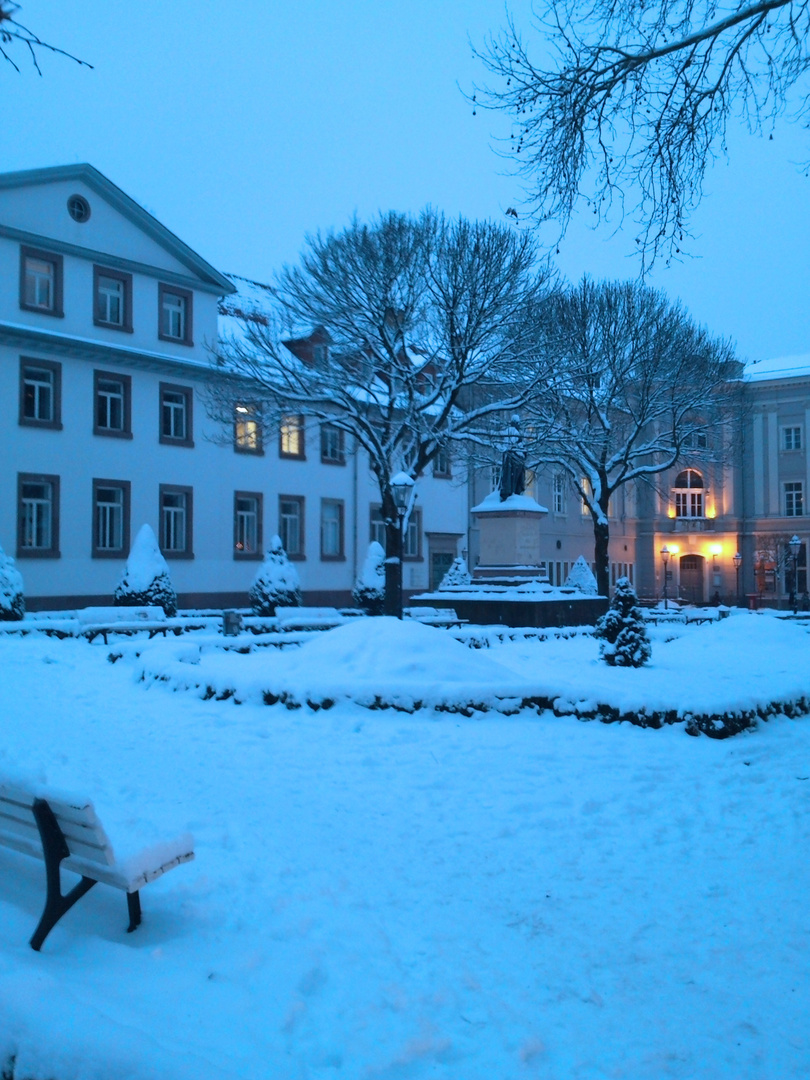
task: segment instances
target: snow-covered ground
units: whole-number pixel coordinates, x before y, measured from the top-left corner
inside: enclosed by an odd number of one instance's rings
[[[37,955],[27,945],[45,894],[43,865],[0,847],[0,1064],[16,1053],[16,1077],[61,1080],[267,1080],[452,1078],[456,1080],[785,1080],[810,1076],[810,721],[777,718],[729,741],[685,737],[682,726],[653,731],[524,712],[463,717],[424,709],[411,715],[340,701],[328,711],[206,700],[157,682],[139,683],[134,659],[109,665],[103,644],[30,638],[0,641],[0,775],[89,795],[121,856],[132,846],[189,830],[198,856],[143,890],[143,927],[127,936],[123,895],[100,885],[63,919]],[[455,674],[466,683],[494,678],[499,662],[515,680],[547,678],[571,655],[589,680],[619,676],[594,662],[597,643],[576,637],[569,641],[521,642],[465,653],[473,666]],[[736,686],[770,654],[774,683],[808,676],[810,637],[795,628],[774,648],[768,619],[750,618],[746,662],[736,637],[726,647]],[[718,627],[679,629],[680,660],[667,670],[677,695],[717,681]],[[421,672],[403,662],[397,676],[418,686]],[[385,672],[360,665],[353,678],[385,679]],[[663,663],[663,637],[654,642],[653,666]]]

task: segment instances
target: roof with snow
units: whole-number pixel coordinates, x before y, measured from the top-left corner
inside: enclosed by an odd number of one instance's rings
[[[810,376],[810,353],[776,358],[765,359],[749,363],[745,366],[744,373],[747,380],[754,381],[762,381]]]

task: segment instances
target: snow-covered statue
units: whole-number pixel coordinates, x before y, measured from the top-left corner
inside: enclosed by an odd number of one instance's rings
[[[598,595],[598,589],[596,580],[591,570],[583,556],[579,556],[573,565],[565,581],[565,587],[572,588],[589,595]]]
[[[354,586],[352,593],[353,598],[358,607],[363,608],[368,615],[377,616],[383,614],[385,587],[385,553],[383,547],[376,541],[371,541],[361,572]]]
[[[274,616],[276,606],[300,606],[301,602],[300,580],[296,569],[289,561],[279,536],[275,534],[271,539],[264,561],[259,568],[249,591],[249,598],[253,612],[257,616]]]
[[[472,580],[467,564],[464,558],[460,557],[456,557],[451,565],[446,572],[439,585],[439,591],[454,587],[465,587],[470,585]]]
[[[512,495],[522,495],[525,489],[525,476],[526,464],[519,427],[520,419],[518,415],[513,415],[505,433],[504,448],[502,457],[501,476],[499,490],[500,500],[504,501]]]
[[[168,618],[175,616],[177,609],[177,596],[169,574],[169,567],[160,550],[155,534],[148,524],[144,524],[139,531],[128,556],[123,575],[114,592],[114,606],[162,606]]]
[[[15,560],[0,547],[0,621],[17,621],[23,619],[25,611],[24,588],[22,576],[15,565]]]

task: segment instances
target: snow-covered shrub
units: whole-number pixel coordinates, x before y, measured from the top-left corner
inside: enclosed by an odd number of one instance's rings
[[[608,611],[597,621],[594,636],[600,639],[600,654],[610,666],[640,667],[650,659],[651,649],[646,627],[636,594],[627,577],[617,579],[614,595]]]
[[[168,564],[161,553],[154,532],[148,524],[144,524],[138,532],[129,554],[122,577],[114,591],[114,606],[161,606],[168,617],[173,617],[177,611],[177,596],[170,577]]]
[[[591,595],[598,595],[598,589],[596,580],[591,570],[583,556],[579,556],[573,565],[565,581],[565,587],[574,588],[583,593]]]
[[[371,541],[361,572],[353,588],[352,593],[353,598],[358,607],[362,608],[370,615],[377,616],[383,614],[385,590],[385,573],[384,569],[385,555],[383,547],[376,541]]]
[[[289,561],[279,536],[275,534],[271,539],[264,561],[257,572],[249,592],[250,604],[255,615],[266,616],[274,616],[276,606],[300,606],[301,602],[300,580],[296,569]]]
[[[0,621],[15,621],[23,619],[25,611],[24,586],[22,577],[15,565],[14,559],[5,553],[2,547],[0,547]]]
[[[462,587],[470,585],[472,580],[466,561],[461,557],[456,557],[439,584],[439,591],[451,587]]]

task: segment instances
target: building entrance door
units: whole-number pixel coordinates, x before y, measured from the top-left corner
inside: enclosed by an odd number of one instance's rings
[[[430,556],[430,589],[433,590],[437,589],[445,574],[452,564],[455,557],[452,552],[435,551],[431,551]]]
[[[701,604],[705,602],[704,585],[704,565],[705,561],[702,556],[690,554],[682,556],[680,560],[680,585],[679,594],[681,599],[697,604]]]

